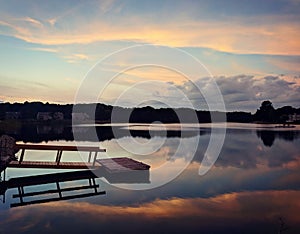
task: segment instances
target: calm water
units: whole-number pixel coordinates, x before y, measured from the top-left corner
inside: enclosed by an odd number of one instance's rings
[[[97,175],[101,178],[96,178],[84,172],[32,169],[6,169],[6,181],[11,181],[11,187],[5,188],[2,183],[0,214],[0,233],[139,233],[292,233],[300,233],[300,130],[298,126],[293,129],[279,129],[261,125],[237,124],[229,124],[225,141],[219,157],[213,167],[205,175],[200,176],[198,171],[210,138],[210,124],[202,125],[185,125],[181,133],[178,125],[171,125],[166,128],[158,125],[150,128],[146,125],[133,125],[129,127],[134,136],[123,135],[115,138],[108,138],[98,142],[90,142],[83,139],[77,144],[84,145],[99,145],[108,150],[102,157],[130,157],[151,165],[151,172],[120,177],[99,171]],[[37,159],[54,160],[55,152],[28,152],[27,159]],[[36,185],[24,187],[24,192],[32,195],[20,199],[18,186],[25,184],[34,180]],[[69,152],[63,156],[65,160],[78,161],[87,156]],[[75,144],[74,141],[61,140],[44,142],[42,144]],[[90,130],[90,126],[79,126],[77,130],[85,136]],[[41,178],[41,174],[52,174],[59,173],[54,179],[50,175]],[[60,201],[51,201],[61,196],[67,199]],[[196,143],[196,154],[189,153]],[[54,182],[64,177],[66,181]],[[45,183],[47,177],[54,180]],[[55,192],[59,186],[61,194]],[[26,205],[35,201],[39,204]],[[45,199],[44,204],[37,201]],[[30,177],[26,182],[26,178],[33,175],[37,177]],[[125,126],[117,126],[122,130]],[[46,190],[52,193],[42,193]],[[25,206],[14,207],[20,204]]]

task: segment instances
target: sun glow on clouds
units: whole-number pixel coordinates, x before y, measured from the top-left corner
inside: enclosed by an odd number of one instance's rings
[[[139,67],[132,69],[130,69],[126,71],[120,75],[120,81],[125,81],[123,76],[128,77],[128,79],[124,78],[127,80],[127,84],[133,83],[133,84],[140,81],[157,81],[170,82],[174,84],[181,84],[188,79],[181,74],[177,72],[172,70],[172,68],[168,69],[169,68],[160,67],[153,65],[154,66],[150,65],[149,66]]]
[[[190,22],[180,25],[180,23],[165,25],[153,25],[145,22],[140,25],[132,24],[126,25],[117,25],[111,26],[109,22],[96,21],[89,24],[80,26],[81,30],[79,31],[75,28],[67,31],[56,28],[49,30],[47,25],[37,24],[38,20],[34,25],[40,25],[34,28],[30,27],[33,23],[30,20],[30,26],[20,26],[14,22],[4,22],[3,24],[11,28],[15,32],[11,35],[28,42],[46,45],[52,45],[75,44],[77,43],[86,44],[99,41],[111,41],[126,40],[136,42],[152,43],[178,47],[192,46],[195,47],[205,47],[227,52],[239,53],[264,54],[289,54],[300,55],[300,46],[297,39],[300,37],[300,33],[298,25],[267,25],[260,28],[254,26],[244,25],[238,22],[225,23],[215,22]]]
[[[11,69],[14,65],[24,69],[22,75],[30,78],[33,82],[41,76],[52,84],[54,77],[76,77],[78,84],[86,73],[98,60],[119,49],[132,45],[150,43],[180,48],[192,54],[204,63],[216,77],[231,77],[246,74],[248,81],[246,83],[254,85],[260,77],[264,87],[265,78],[269,73],[274,76],[285,75],[281,79],[295,83],[294,85],[282,83],[283,87],[279,93],[287,93],[284,87],[292,90],[292,95],[275,97],[276,101],[283,103],[297,103],[299,95],[295,94],[299,85],[300,30],[299,25],[300,20],[297,10],[300,6],[295,0],[286,1],[284,7],[281,1],[275,1],[271,3],[255,0],[248,3],[229,0],[225,5],[219,1],[188,1],[184,3],[180,1],[163,4],[155,0],[148,3],[132,1],[121,2],[117,0],[93,1],[84,2],[78,1],[70,3],[53,1],[53,4],[39,4],[34,2],[31,5],[13,1],[3,2],[0,8],[0,43],[1,50],[0,61],[5,65],[1,68],[0,75],[12,78],[21,76]],[[184,79],[173,72],[167,72],[162,69],[152,69],[132,69],[125,72],[116,83],[115,89],[107,99],[113,100],[113,95],[124,87],[143,79],[167,82],[171,80],[175,86],[184,86]],[[65,87],[67,98],[61,91],[51,96],[38,92],[34,98],[31,91],[18,93],[14,92],[7,94],[6,89],[2,92],[3,100],[8,101],[22,101],[40,99],[51,102],[61,93],[59,99],[67,101],[74,99],[76,87],[72,87],[72,90]],[[117,64],[110,64],[105,68],[110,72],[118,72],[130,64],[138,61],[133,53],[130,58],[125,58]],[[261,90],[249,99],[258,101],[262,98],[268,98],[273,97],[268,90]],[[237,91],[243,97],[226,98],[240,105],[239,100],[249,98]],[[44,61],[44,66],[39,66],[39,74],[37,70],[36,62]],[[132,98],[136,99],[137,95],[132,94]],[[171,61],[177,58],[166,58]],[[199,79],[204,75],[198,74]],[[102,86],[101,79],[98,85]],[[57,87],[63,87],[62,83]]]
[[[299,25],[297,21],[275,15],[267,16],[240,16],[228,17],[222,20],[205,18],[198,19],[194,17],[180,14],[177,15],[176,21],[168,20],[168,14],[171,18],[171,13],[165,12],[160,21],[148,17],[144,17],[142,12],[134,15],[130,14],[124,10],[120,12],[120,5],[116,4],[112,1],[106,1],[98,7],[94,6],[89,6],[99,9],[92,12],[90,16],[86,18],[80,16],[82,4],[66,10],[59,15],[48,19],[40,15],[40,18],[28,16],[14,18],[13,16],[10,17],[0,18],[0,24],[9,28],[11,30],[1,30],[1,34],[12,36],[28,42],[44,45],[87,44],[99,41],[115,41],[126,40],[141,43],[151,43],[179,47],[205,47],[227,52],[239,53],[278,54],[300,55],[300,45],[298,39],[300,35]],[[107,18],[108,13],[111,17]]]

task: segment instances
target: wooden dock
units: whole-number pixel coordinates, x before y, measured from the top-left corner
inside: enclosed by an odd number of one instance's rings
[[[108,172],[113,173],[117,173],[130,171],[145,170],[149,170],[150,166],[141,162],[134,160],[130,158],[125,157],[121,157],[119,158],[99,159],[95,161],[97,162],[103,166]]]
[[[5,194],[7,189],[14,188],[18,188],[18,194],[13,194],[12,198],[20,199],[18,203],[11,203],[11,207],[21,206],[56,201],[67,200],[77,198],[81,198],[105,194],[105,191],[98,191],[99,185],[95,183],[95,178],[100,177],[106,178],[109,183],[150,183],[149,178],[149,170],[150,166],[141,162],[125,157],[97,159],[98,153],[107,151],[103,149],[98,148],[100,147],[82,146],[78,147],[74,146],[46,145],[16,144],[16,148],[22,152],[18,160],[9,161],[2,165],[4,169],[4,181],[0,182],[0,195],[3,195],[3,202],[5,202]],[[5,167],[24,168],[37,168],[60,169],[89,169],[86,171],[81,171],[47,175],[34,176],[12,179],[5,181]],[[53,151],[57,151],[55,161],[25,161],[25,150]],[[86,162],[65,162],[61,160],[63,151],[82,151],[89,152],[88,159]],[[33,186],[41,184],[48,184],[50,183],[56,183],[56,189],[49,189],[38,191],[25,191],[24,187]],[[60,183],[84,179],[88,179],[88,184],[84,185],[62,188]],[[55,197],[47,198],[42,197],[46,195],[56,195]],[[68,195],[68,192],[77,192],[81,192],[74,195]],[[30,197],[30,200],[25,199]]]
[[[102,166],[106,170],[111,173],[115,173],[132,171],[149,170],[150,166],[141,162],[126,157],[97,159],[98,153],[101,152],[106,152],[106,150],[98,147],[88,146],[83,146],[75,147],[77,146],[43,145],[20,144],[16,144],[17,149],[21,150],[21,154],[18,161],[12,161],[7,164],[7,167],[20,168],[37,168],[60,169],[94,169],[98,168]],[[24,161],[25,153],[26,150],[53,151],[53,150],[57,151],[56,157],[55,161]],[[78,151],[89,152],[88,160],[85,162],[65,162],[61,161],[62,157],[62,153],[65,151]]]

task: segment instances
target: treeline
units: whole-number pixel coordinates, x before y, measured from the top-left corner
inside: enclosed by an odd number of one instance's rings
[[[262,102],[260,107],[253,116],[253,121],[261,122],[274,123],[287,123],[291,122],[296,123],[300,123],[300,108],[295,108],[291,106],[286,106],[275,109],[271,101],[267,100]]]
[[[74,113],[79,114],[84,114],[88,117],[84,120],[95,120],[99,122],[103,122],[110,123],[113,115],[113,122],[151,123],[152,122],[159,121],[163,123],[195,122],[206,123],[211,122],[211,116],[214,116],[213,121],[223,121],[225,116],[228,122],[242,122],[247,123],[256,121],[261,122],[283,122],[288,121],[291,115],[300,115],[300,108],[297,109],[290,106],[286,106],[276,109],[275,110],[270,101],[264,101],[254,115],[249,112],[244,112],[240,111],[223,113],[215,111],[214,112],[204,111],[196,111],[186,108],[170,109],[172,108],[161,108],[157,109],[152,107],[131,108],[115,107],[99,103],[89,104],[62,104],[64,105],[38,102],[12,103],[0,103],[0,120],[11,119],[18,119],[26,121],[37,121],[38,113],[62,113],[60,120],[71,120]]]
[[[58,105],[60,104],[53,104],[38,102],[26,102],[22,103],[0,103],[0,119],[2,120],[7,119],[11,119],[16,118],[14,119],[29,120],[36,120],[37,118],[37,114],[40,112],[50,112],[52,113],[59,112],[63,113],[65,119],[71,119],[71,115],[73,106],[72,104]]]

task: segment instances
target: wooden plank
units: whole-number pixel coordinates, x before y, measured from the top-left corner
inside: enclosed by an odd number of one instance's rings
[[[23,161],[21,164],[17,161],[11,161],[8,165],[8,167],[19,168],[43,168],[62,169],[86,169],[95,167],[99,167],[101,165],[95,164],[94,167],[92,163],[76,162],[60,162],[60,164],[58,166],[56,162],[38,161]]]
[[[117,158],[103,159],[99,159],[95,161],[102,165],[105,169],[112,173],[120,172],[124,172],[134,170],[149,170],[150,166],[141,162],[125,157],[121,157],[123,158]]]
[[[76,146],[58,145],[43,145],[25,144],[16,144],[16,146],[18,149],[37,150],[53,150],[72,151],[77,151],[96,152],[106,152],[106,149],[102,149],[98,147],[92,146]]]

